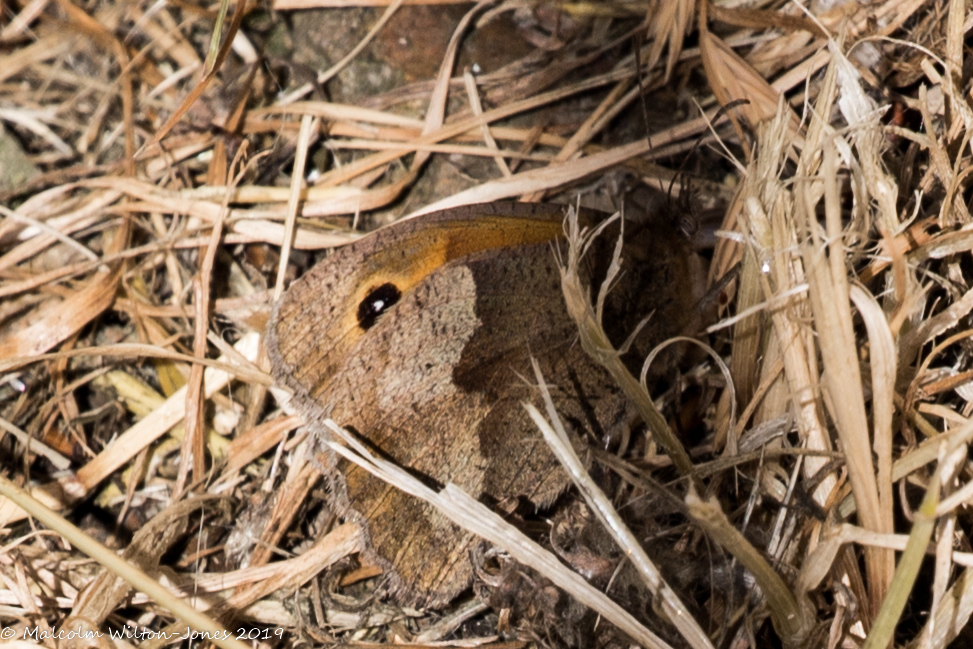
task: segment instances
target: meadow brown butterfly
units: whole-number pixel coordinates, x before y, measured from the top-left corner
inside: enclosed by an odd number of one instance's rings
[[[274,378],[294,391],[293,403],[313,434],[329,436],[321,422],[328,417],[361,436],[375,453],[394,460],[433,487],[452,482],[489,505],[509,506],[519,501],[547,507],[569,483],[521,405],[534,398],[529,359],[537,357],[560,412],[578,441],[600,439],[629,423],[627,403],[605,371],[591,361],[578,343],[576,327],[565,312],[555,248],[563,245],[563,206],[498,202],[454,209],[397,222],[332,253],[291,286],[276,307],[266,337]],[[399,601],[434,606],[444,604],[469,586],[474,571],[468,556],[477,540],[428,506],[352,465],[331,457],[331,504],[342,518],[360,521],[369,541],[368,557],[386,568]],[[618,347],[649,314],[630,354],[639,361],[651,346],[685,328],[697,301],[688,278],[695,272],[688,244],[672,227],[626,225],[623,270],[605,305],[605,329]],[[585,258],[585,271],[597,292],[618,236],[617,224],[602,234]],[[585,212],[582,223],[594,224],[598,217]]]

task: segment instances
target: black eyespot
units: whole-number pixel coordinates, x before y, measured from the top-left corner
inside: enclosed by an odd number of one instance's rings
[[[377,321],[378,317],[398,302],[401,297],[401,291],[393,284],[387,283],[373,289],[366,295],[358,306],[357,319],[360,327],[364,330],[370,329]]]

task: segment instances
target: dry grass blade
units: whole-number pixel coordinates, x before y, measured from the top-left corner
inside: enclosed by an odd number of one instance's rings
[[[465,70],[463,75],[466,92],[472,111],[474,115],[482,115],[483,111],[475,80],[469,70]],[[496,141],[492,134],[488,125],[484,124],[480,129],[487,148],[496,151],[499,149]],[[501,155],[494,158],[499,170],[503,176],[510,176],[512,172]]]
[[[568,257],[561,269],[561,281],[568,313],[578,326],[582,345],[589,356],[606,369],[636,408],[653,435],[663,445],[682,475],[686,477],[692,476],[693,466],[688,454],[656,407],[649,394],[625,366],[602,327],[600,307],[596,310],[592,306],[589,287],[585,286],[579,274],[581,268],[583,251],[598,232],[581,231],[576,212],[570,212],[566,222],[568,233]],[[602,305],[613,277],[610,273],[604,280],[597,297],[597,305]],[[616,273],[619,269],[618,264],[621,248],[616,246],[614,263]]]
[[[908,544],[896,568],[894,577],[890,585],[888,595],[881,603],[881,607],[876,616],[871,634],[863,645],[863,649],[877,649],[887,646],[891,641],[897,624],[909,598],[927,548],[935,527],[936,519],[935,513],[940,496],[942,474],[940,465],[931,475],[923,501],[915,514],[915,520]],[[967,428],[965,437],[969,437],[973,429],[973,425]],[[956,456],[957,449],[950,449],[948,454]],[[959,452],[965,459],[965,448],[960,447]],[[941,461],[948,461],[948,457],[940,457]]]
[[[682,52],[684,39],[693,18],[695,3],[687,0],[676,0],[672,2],[658,3],[654,6],[656,13],[647,17],[648,30],[653,42],[647,58],[648,68],[654,68],[664,48],[668,47],[668,52],[665,68],[665,80],[669,79]]]
[[[765,596],[784,646],[795,648],[805,646],[813,627],[813,614],[804,594],[795,595],[764,558],[726,518],[716,500],[702,501],[692,490],[686,500],[694,520],[700,524],[706,532],[743,564],[753,575]]]
[[[560,163],[553,163],[544,168],[523,172],[498,180],[481,184],[469,190],[455,194],[425,207],[408,216],[413,217],[432,212],[467,205],[505,199],[555,189],[616,166],[632,158],[643,155],[652,149],[651,144],[641,141],[581,158]]]
[[[786,141],[781,122],[777,121],[762,140],[767,148],[755,157],[757,168],[747,177],[754,179],[754,191],[760,195],[766,195],[775,217],[772,223],[757,197],[746,198],[744,214],[751,237],[755,258],[759,260],[762,272],[759,279],[765,300],[772,300],[776,293],[786,293],[806,282],[800,267],[794,265],[791,256],[796,243],[796,236],[784,216],[790,209],[789,198],[779,187],[758,179],[776,177],[775,163],[770,160],[780,161],[782,153],[782,144]],[[788,301],[786,308],[775,309],[771,315],[790,393],[790,398],[794,403],[796,420],[802,439],[809,449],[831,451],[831,442],[821,422],[816,395],[816,378],[812,374],[814,356],[810,355],[810,346],[797,324],[806,317],[807,304],[796,296]],[[834,478],[826,478],[813,494],[819,502],[825,503],[835,484]],[[807,472],[813,475],[827,463],[810,457],[805,464]]]
[[[316,129],[316,122],[311,116],[304,116],[301,121],[301,127],[297,142],[297,153],[295,159],[284,227],[285,234],[281,241],[282,253],[275,283],[273,296],[275,304],[279,300],[283,292],[287,266],[289,260],[294,239],[294,232],[306,170],[307,153],[312,134]]]
[[[139,590],[150,595],[158,602],[180,617],[186,624],[223,649],[245,649],[248,645],[236,639],[230,631],[174,596],[162,585],[118,556],[100,543],[28,495],[5,478],[0,477],[0,492],[8,499],[28,511],[34,517],[69,540],[78,548]],[[99,630],[90,628],[85,631],[90,634],[97,634]]]
[[[882,488],[885,498],[881,500],[870,455],[864,395],[855,351],[856,345],[848,296],[847,269],[841,255],[831,254],[829,264],[822,256],[822,242],[808,212],[798,211],[812,236],[804,246],[805,265],[818,280],[811,283],[811,296],[816,320],[820,320],[821,347],[839,434],[846,452],[851,482],[865,527],[880,532],[892,532],[891,485],[885,482]],[[850,63],[832,42],[833,57],[832,66],[836,67],[840,88],[838,103],[849,122],[856,130],[856,146],[865,183],[854,185],[855,189],[863,188],[876,198],[878,227],[893,231],[897,229],[898,217],[892,197],[897,192],[877,161],[879,145],[874,121],[875,111],[873,104],[864,93]],[[837,150],[847,150],[837,138],[833,146],[821,141],[824,154],[820,169],[824,190],[827,235],[831,246],[843,241],[845,235],[854,241],[854,230],[848,236],[842,232],[837,177]],[[887,591],[894,567],[892,553],[869,551],[866,555],[870,581],[872,610],[876,612]],[[893,365],[873,388],[884,402],[874,404],[876,425],[890,426],[891,392],[895,366]],[[879,451],[880,475],[884,482],[889,479],[892,460],[888,432],[876,433],[875,448]],[[877,347],[873,350],[873,362],[889,364],[888,340],[885,348]],[[803,168],[809,173],[817,166],[811,157],[805,155]],[[816,202],[809,195],[798,207],[808,209]],[[878,334],[878,324],[869,327]]]
[[[778,113],[780,101],[780,93],[776,90],[744,60],[722,41],[705,28],[705,12],[700,17],[700,49],[702,61],[710,84],[719,103],[726,106],[740,100],[746,100],[739,110],[746,116],[751,128],[755,128],[766,121],[773,119]],[[796,144],[802,140],[797,117],[788,111],[788,138]],[[729,118],[734,119],[732,112]]]
[[[873,448],[876,459],[876,480],[878,488],[878,496],[883,512],[889,513],[893,510],[892,451],[895,384],[897,373],[895,343],[883,310],[873,296],[867,293],[860,286],[850,286],[850,297],[861,315],[868,332],[871,370],[873,434]],[[891,530],[890,520],[886,532]]]
[[[824,367],[824,378],[845,452],[852,486],[866,527],[879,532],[891,532],[891,510],[883,510],[879,502],[874,468],[872,463],[864,398],[852,324],[846,269],[841,255],[831,254],[829,260],[842,262],[840,268],[829,261],[819,236],[810,237],[802,246],[805,270],[808,274],[811,301]],[[894,565],[890,554],[871,551],[869,555],[870,585],[874,587],[871,601],[875,607],[883,600]],[[825,149],[824,163],[821,169],[825,187],[836,178],[833,149]],[[803,225],[816,234],[804,209],[815,202],[811,198],[798,195],[807,200],[796,203],[797,213],[804,216]],[[838,207],[827,202],[824,209],[835,217],[829,217],[828,238],[835,242],[832,224],[837,215],[834,209]]]
[[[685,640],[693,647],[713,647],[712,643],[669,585],[663,580],[658,569],[650,559],[603,492],[593,482],[571,446],[563,424],[558,414],[536,360],[532,360],[535,377],[543,398],[548,420],[530,403],[523,404],[550,447],[603,525],[623,550],[626,556],[636,567],[654,597],[659,599],[661,608],[669,621],[679,630]]]

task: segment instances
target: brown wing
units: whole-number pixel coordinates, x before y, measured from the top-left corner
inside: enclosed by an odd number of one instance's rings
[[[349,351],[336,381],[315,398],[333,405],[332,417],[362,434],[376,449],[436,487],[454,482],[473,496],[492,503],[524,496],[538,506],[550,503],[568,483],[522,407],[522,400],[535,400],[536,392],[530,385],[529,355],[538,357],[561,406],[571,420],[619,418],[624,405],[599,369],[592,367],[580,347],[574,344],[575,332],[561,302],[558,271],[549,245],[540,245],[532,248],[479,254],[440,268],[398,301],[393,312],[379,319],[355,348]],[[474,539],[424,504],[353,467],[343,467],[348,510],[365,519],[374,551],[393,568],[401,591],[410,602],[436,605],[446,602],[467,587],[473,572],[467,556]]]

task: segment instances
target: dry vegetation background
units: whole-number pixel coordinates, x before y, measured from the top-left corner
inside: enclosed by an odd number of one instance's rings
[[[628,646],[628,642],[534,577],[530,597],[471,598],[440,612],[402,610],[356,591],[375,571],[352,563],[358,536],[322,507],[308,441],[272,395],[259,342],[275,295],[323,251],[405,213],[504,198],[575,200],[607,208],[632,186],[650,187],[649,210],[680,205],[705,234],[713,312],[699,336],[714,352],[652,395],[693,459],[696,492],[651,448],[597,462],[619,475],[609,496],[673,589],[646,580],[651,595],[633,615],[662,639],[601,613],[644,646],[801,647],[971,646],[965,628],[973,605],[970,438],[973,237],[968,190],[973,116],[967,38],[973,15],[961,0],[892,0],[869,3],[658,0],[561,3],[525,0],[452,5],[359,7],[354,1],[281,0],[228,6],[106,0],[19,0],[1,5],[0,46],[0,502],[0,641],[37,640],[46,646],[160,646],[189,643],[159,633],[226,628],[261,646],[387,642]],[[561,556],[574,569],[620,562],[619,551],[578,546]],[[104,634],[128,625],[147,634],[115,642]],[[60,628],[83,637],[49,636]]]

